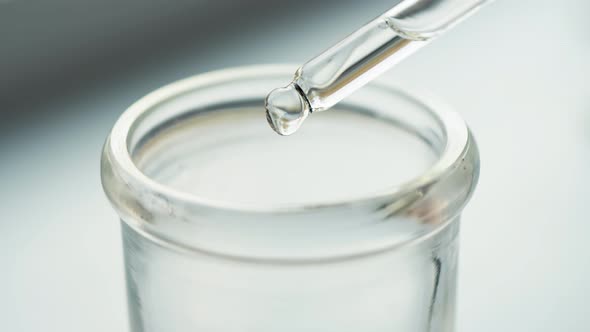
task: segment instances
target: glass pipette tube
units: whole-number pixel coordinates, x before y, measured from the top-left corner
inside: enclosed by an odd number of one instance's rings
[[[296,131],[310,113],[327,110],[347,96],[389,69],[467,17],[490,0],[403,0],[389,10],[350,35],[318,56],[305,63],[296,71],[293,81],[286,87],[273,90],[266,98],[267,119],[272,128],[281,135],[289,135]]]

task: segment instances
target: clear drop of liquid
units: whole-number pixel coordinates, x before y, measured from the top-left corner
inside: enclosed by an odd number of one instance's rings
[[[266,113],[267,120],[274,131],[280,135],[285,136],[291,135],[299,128],[310,112],[310,108],[306,100],[301,94],[295,85],[292,83],[286,87],[274,89],[270,92],[265,101]]]

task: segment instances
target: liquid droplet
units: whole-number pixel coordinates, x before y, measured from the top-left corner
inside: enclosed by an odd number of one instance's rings
[[[310,112],[310,108],[307,102],[293,83],[285,87],[272,90],[267,97],[265,103],[267,120],[274,131],[280,135],[285,136],[293,134],[299,128]]]

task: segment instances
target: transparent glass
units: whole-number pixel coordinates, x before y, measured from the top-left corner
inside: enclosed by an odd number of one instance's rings
[[[398,0],[397,4],[390,10],[360,28],[319,55],[305,63],[297,70],[291,83],[284,87],[277,87],[270,92],[266,100],[267,118],[270,125],[278,134],[288,136],[296,131],[310,114],[327,110],[349,95],[391,68],[470,15],[482,6],[491,1],[485,0]]]
[[[327,110],[352,92],[369,82],[415,52],[446,31],[468,17],[490,0],[405,0],[399,2],[390,10],[365,25],[305,64],[298,69],[293,80],[305,97],[314,112]]]
[[[101,168],[104,190],[121,218],[131,331],[255,331],[259,332],[320,331],[386,332],[452,331],[454,323],[459,216],[474,188],[480,168],[476,145],[462,119],[432,98],[420,98],[383,83],[373,82],[337,105],[334,111],[319,114],[291,138],[279,137],[266,126],[263,100],[270,89],[289,80],[294,66],[256,66],[220,71],[196,76],[159,89],[131,106],[118,120],[104,146]]]

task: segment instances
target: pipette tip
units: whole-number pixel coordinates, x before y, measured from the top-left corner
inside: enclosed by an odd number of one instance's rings
[[[292,83],[286,87],[274,89],[268,95],[265,101],[266,115],[267,120],[272,129],[281,136],[287,136],[292,134],[299,128],[310,112],[310,108],[306,100],[297,88],[295,84]]]

